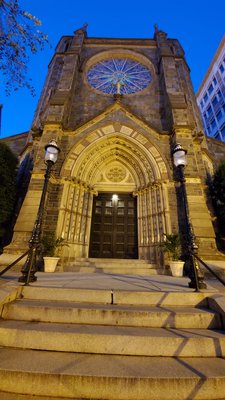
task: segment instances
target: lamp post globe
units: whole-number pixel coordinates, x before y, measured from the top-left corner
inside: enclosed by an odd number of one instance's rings
[[[186,154],[187,154],[187,150],[183,149],[182,145],[178,143],[177,143],[174,148],[173,151],[173,160],[175,167],[183,166],[184,168],[187,163],[187,159]]]
[[[60,151],[59,147],[58,147],[56,142],[53,138],[45,147],[45,163],[47,163],[49,161],[53,163],[54,165],[57,161],[58,157],[58,155]]]

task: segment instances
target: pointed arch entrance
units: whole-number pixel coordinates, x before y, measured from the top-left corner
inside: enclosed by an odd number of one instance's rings
[[[113,193],[107,192],[105,193],[100,193],[94,198],[93,205],[91,228],[89,252],[89,257],[100,258],[134,259],[138,259],[138,245],[137,222],[137,198],[128,193]]]
[[[126,198],[127,208],[121,212],[128,213],[128,198],[135,199],[132,203],[137,205],[137,211],[134,211],[136,220],[134,227],[137,233],[137,243],[135,251],[131,257],[138,257],[142,259],[148,259],[154,262],[159,252],[159,244],[163,238],[163,233],[170,231],[170,220],[167,202],[167,184],[168,178],[166,164],[158,150],[146,136],[126,126],[121,126],[120,131],[113,130],[110,125],[83,137],[72,149],[65,162],[61,172],[61,176],[64,182],[64,186],[57,230],[66,239],[69,246],[64,249],[69,258],[86,257],[93,253],[89,246],[93,244],[93,203],[95,212],[97,208],[98,195],[108,197],[102,205],[104,212],[109,212],[106,202],[114,194]],[[129,258],[129,245],[122,245],[128,248],[119,256],[116,251],[111,252],[111,257],[124,258]],[[128,227],[124,226],[124,236],[128,231]],[[111,241],[115,244],[115,236],[111,235]],[[99,255],[103,258],[103,252]],[[118,211],[119,207],[114,208]]]

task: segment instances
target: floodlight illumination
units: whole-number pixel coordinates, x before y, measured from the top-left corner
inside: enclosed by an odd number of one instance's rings
[[[116,202],[117,200],[118,202],[118,195],[117,194],[113,194],[112,197],[112,201]]]

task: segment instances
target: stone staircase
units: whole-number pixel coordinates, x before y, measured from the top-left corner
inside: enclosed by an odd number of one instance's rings
[[[220,315],[208,308],[209,293],[173,292],[145,292],[97,290],[33,287],[21,287],[19,298],[3,305],[0,323],[0,400],[41,400],[78,399],[142,400],[225,399],[225,336]]]
[[[153,264],[146,260],[132,259],[116,259],[94,258],[77,258],[74,262],[67,262],[65,266],[59,267],[59,271],[63,269],[64,272],[88,272],[86,273],[95,272],[108,273],[115,274],[113,273],[120,274],[139,275],[143,275],[147,276],[152,275],[163,274],[163,269]]]

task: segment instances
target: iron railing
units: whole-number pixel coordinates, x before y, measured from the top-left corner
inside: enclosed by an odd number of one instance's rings
[[[216,272],[208,265],[198,256],[192,252],[191,253],[192,257],[197,261],[193,263],[194,267],[194,278],[196,287],[196,291],[199,291],[198,278],[198,262],[202,264],[219,282],[224,286],[225,286],[225,280]]]
[[[9,265],[4,269],[1,271],[0,272],[0,276],[1,276],[9,270],[14,266],[27,255],[28,255],[29,250],[28,250],[19,257],[15,260]]]

